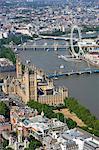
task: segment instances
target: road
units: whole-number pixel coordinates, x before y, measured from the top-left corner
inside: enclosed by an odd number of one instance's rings
[[[11,106],[15,105],[21,107],[25,107],[25,103],[21,100],[21,98],[17,96],[12,94],[8,95],[6,95],[2,92],[0,92],[0,101],[3,101],[10,109],[11,107]]]

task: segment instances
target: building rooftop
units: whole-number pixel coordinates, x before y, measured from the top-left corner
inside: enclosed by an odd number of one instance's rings
[[[6,66],[13,66],[13,63],[8,59],[4,58],[0,58],[0,65],[1,67]]]
[[[68,137],[72,139],[76,138],[80,138],[80,139],[84,140],[90,137],[91,136],[80,131],[75,128],[76,129],[72,129],[67,131],[62,135]]]
[[[99,144],[96,143],[90,140],[89,141],[85,141],[85,144],[87,144],[94,148],[99,148]]]

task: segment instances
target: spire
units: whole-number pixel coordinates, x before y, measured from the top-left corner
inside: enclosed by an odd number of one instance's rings
[[[24,148],[28,148],[29,146],[29,142],[27,138],[25,138],[24,143]]]
[[[16,141],[14,145],[14,150],[18,150],[19,149],[18,146],[18,142]]]
[[[42,109],[41,116],[44,117],[43,107],[42,105]]]
[[[13,139],[12,135],[10,135],[9,140],[9,146],[13,144]]]
[[[44,117],[44,113],[42,109],[41,116]]]
[[[18,127],[18,142],[21,143],[22,141],[22,127],[20,127],[22,126]]]

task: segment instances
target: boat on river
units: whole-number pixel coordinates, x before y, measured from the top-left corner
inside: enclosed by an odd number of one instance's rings
[[[58,58],[63,59],[63,60],[71,62],[72,61],[77,62],[81,62],[80,58],[69,57],[64,55],[60,55],[59,57],[58,55]]]
[[[62,65],[64,64],[60,65],[60,69],[64,69],[64,65]]]

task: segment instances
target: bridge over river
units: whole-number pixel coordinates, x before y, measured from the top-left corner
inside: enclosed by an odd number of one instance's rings
[[[88,74],[99,73],[99,69],[85,69],[83,70],[78,71],[74,71],[72,70],[71,72],[67,72],[63,73],[65,72],[61,73],[53,73],[46,76],[49,78],[55,78],[62,77],[66,76],[75,75]]]

